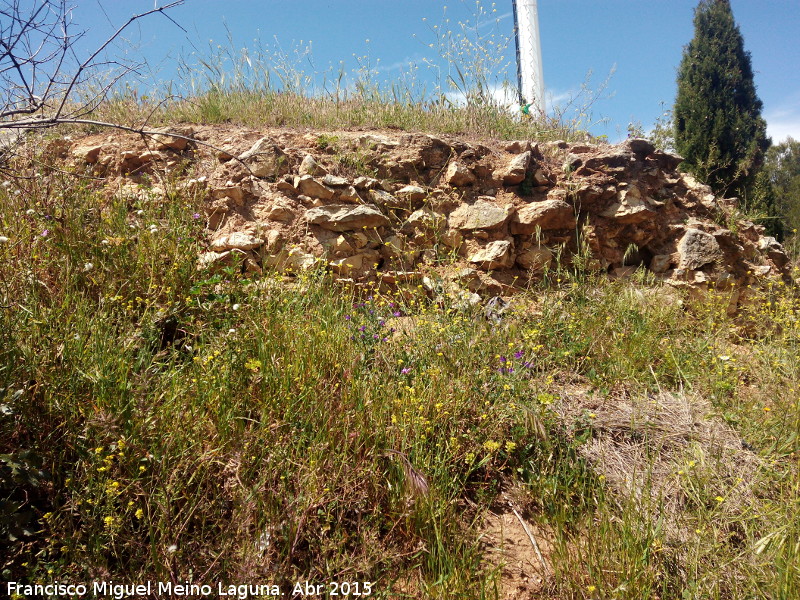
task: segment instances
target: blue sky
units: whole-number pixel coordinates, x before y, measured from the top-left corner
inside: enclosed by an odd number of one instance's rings
[[[335,73],[342,60],[349,71],[358,67],[356,57],[367,57],[381,80],[392,82],[416,67],[417,79],[431,88],[434,73],[424,62],[435,58],[435,31],[459,30],[459,22],[475,22],[475,0],[188,0],[169,14],[189,32],[185,33],[160,15],[152,16],[127,35],[135,45],[131,55],[147,58],[158,80],[173,78],[178,56],[189,56],[194,48],[206,52],[210,45],[225,44],[228,28],[235,48],[253,47],[255,38],[271,48],[277,39],[284,51],[311,45],[311,63],[305,58],[300,65],[306,72]],[[615,140],[625,136],[628,122],[639,122],[649,130],[665,105],[668,109],[674,100],[676,71],[683,47],[693,36],[692,16],[697,0],[538,0],[545,83],[551,106],[561,105],[580,90],[590,72],[589,89],[597,89],[608,79],[604,94],[588,109],[592,132]],[[789,135],[800,140],[800,0],[731,0],[734,13],[752,57],[758,91],[773,140],[779,142]],[[89,32],[80,43],[85,50],[133,13],[153,8],[153,0],[76,0],[75,21]],[[494,32],[496,40],[513,33],[512,0],[483,1],[480,33],[488,38]],[[514,57],[513,46],[504,53],[508,61]],[[516,77],[513,65],[508,74]]]

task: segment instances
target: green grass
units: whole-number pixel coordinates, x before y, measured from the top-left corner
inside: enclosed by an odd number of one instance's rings
[[[551,534],[549,559],[556,574],[544,592],[557,598],[792,598],[800,596],[800,534],[798,301],[794,291],[781,286],[753,292],[747,310],[728,317],[724,290],[697,301],[641,281],[620,282],[560,269],[519,296],[499,326],[486,321],[481,310],[433,303],[415,285],[392,294],[337,288],[324,271],[246,277],[234,266],[217,272],[197,271],[196,257],[204,242],[199,198],[182,196],[167,182],[167,195],[102,196],[92,183],[40,167],[37,176],[0,188],[0,308],[0,524],[3,578],[18,581],[160,580],[246,582],[373,581],[377,597],[494,598],[500,572],[486,561],[481,540],[483,516],[500,505],[501,492],[513,491],[526,518]],[[587,444],[604,436],[598,422],[605,402],[657,393],[691,394],[711,402],[710,417],[726,422],[755,450],[758,463],[747,482],[735,481],[729,455],[690,441],[674,458],[682,505],[676,522],[655,518],[664,499],[646,486],[639,498],[621,493],[586,455]],[[599,406],[567,418],[557,407],[588,400]],[[659,455],[655,437],[641,440],[653,470]],[[676,544],[673,529],[684,529],[689,539]]]

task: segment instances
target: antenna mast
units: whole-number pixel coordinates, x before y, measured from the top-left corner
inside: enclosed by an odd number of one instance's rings
[[[545,110],[544,88],[540,39],[539,34],[538,11],[537,0],[513,0],[514,13],[519,99],[526,113],[532,108],[536,114],[544,114]]]

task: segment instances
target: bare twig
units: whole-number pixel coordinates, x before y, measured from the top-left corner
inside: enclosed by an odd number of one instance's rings
[[[100,60],[101,55],[134,23],[158,12],[185,31],[166,11],[183,4],[185,0],[174,0],[162,6],[132,16],[83,60],[75,52],[76,43],[86,32],[73,32],[72,7],[67,5],[66,0],[42,0],[36,3],[21,3],[17,0],[0,0],[0,129],[19,129],[38,128],[31,121],[40,121],[51,126],[60,123],[62,119],[87,116],[105,98],[121,78],[136,72],[140,65],[110,60]],[[73,104],[73,95],[84,82],[88,72],[107,67],[120,70],[89,99]],[[71,71],[67,65],[74,65]]]
[[[511,510],[522,526],[528,537],[541,564],[545,575],[551,574],[551,571],[541,552],[540,548],[533,534],[520,514],[516,509],[510,498],[504,493],[503,495]]]

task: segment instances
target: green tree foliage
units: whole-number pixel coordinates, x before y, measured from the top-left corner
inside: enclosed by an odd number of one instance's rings
[[[775,209],[785,226],[786,233],[795,233],[800,227],[800,142],[790,137],[786,141],[771,148],[767,153],[764,168],[765,176],[771,187],[775,200]]]
[[[677,78],[678,88],[674,112],[676,149],[685,159],[684,168],[694,173],[719,194],[739,196],[746,203],[753,188],[766,151],[771,143],[766,134],[766,122],[761,116],[762,103],[756,93],[750,55],[744,48],[743,38],[734,20],[729,0],[702,0],[695,11],[694,23],[695,35],[684,51]]]

